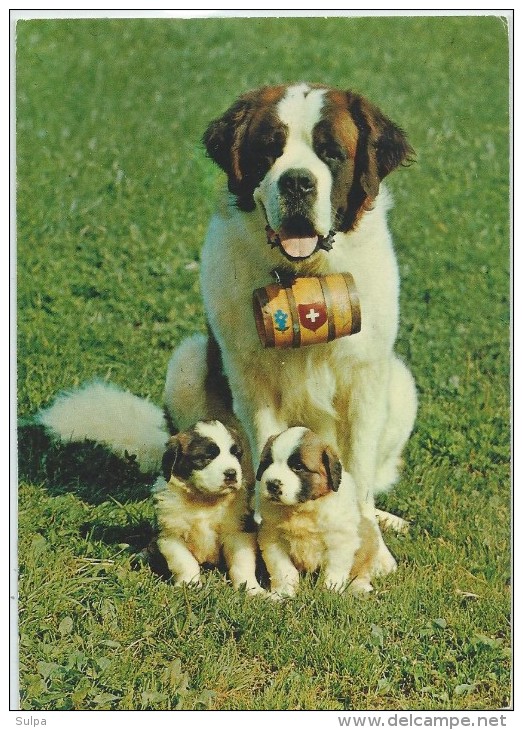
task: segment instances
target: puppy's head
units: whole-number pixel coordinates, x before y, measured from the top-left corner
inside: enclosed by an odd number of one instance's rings
[[[266,226],[268,241],[288,260],[302,260],[333,246],[335,232],[346,232],[355,228],[364,210],[369,209],[378,194],[381,180],[399,165],[414,155],[403,131],[366,99],[355,93],[312,84],[266,87],[246,93],[221,117],[210,124],[203,138],[209,155],[227,174],[229,189],[236,197],[238,208],[248,212],[258,209]]]
[[[303,427],[293,427],[270,439],[263,450],[257,474],[262,497],[272,502],[290,506],[317,499],[338,490],[341,481],[342,471],[341,462],[331,448],[313,432]]]
[[[242,454],[237,436],[218,421],[200,422],[188,430],[170,438],[162,461],[163,477],[168,481],[174,476],[185,483],[187,487],[201,494],[210,496],[224,494],[239,489],[242,483],[242,472],[240,462]]]

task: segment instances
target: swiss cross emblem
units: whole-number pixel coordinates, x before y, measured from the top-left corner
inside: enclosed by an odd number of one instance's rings
[[[314,332],[320,328],[327,320],[327,312],[325,304],[317,302],[310,304],[298,304],[298,310],[300,322],[302,326]]]

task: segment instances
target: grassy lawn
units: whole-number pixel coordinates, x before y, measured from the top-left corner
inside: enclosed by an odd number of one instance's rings
[[[408,535],[386,537],[400,565],[398,573],[376,582],[377,590],[367,601],[329,594],[307,580],[295,600],[278,605],[233,593],[218,570],[209,572],[202,590],[178,590],[135,556],[151,537],[152,512],[147,483],[131,469],[92,450],[52,449],[27,427],[20,431],[19,535],[21,708],[28,710],[51,709],[500,709],[511,704],[511,552],[508,137],[508,35],[502,20],[493,17],[409,18],[20,21],[17,30],[18,398],[19,418],[26,420],[59,391],[99,376],[160,402],[169,352],[185,336],[205,327],[198,280],[199,253],[219,174],[204,154],[200,139],[208,121],[224,110],[241,91],[267,83],[298,80],[321,81],[363,92],[406,130],[417,153],[417,163],[389,179],[396,203],[391,218],[402,278],[402,315],[398,351],[409,362],[418,383],[420,406],[416,429],[407,449],[403,480],[380,505],[413,521]]]

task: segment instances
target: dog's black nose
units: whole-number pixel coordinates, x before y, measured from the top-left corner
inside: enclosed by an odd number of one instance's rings
[[[232,468],[231,468],[224,470],[224,478],[226,482],[230,482],[232,483],[237,481],[237,473],[236,469]]]
[[[281,496],[282,490],[282,482],[278,479],[273,479],[266,482],[266,488],[268,493],[272,496],[277,497]]]
[[[303,168],[291,168],[282,174],[279,179],[278,184],[280,191],[285,194],[291,194],[295,195],[304,194],[309,194],[314,192],[316,188],[316,179],[312,173],[308,170]]]

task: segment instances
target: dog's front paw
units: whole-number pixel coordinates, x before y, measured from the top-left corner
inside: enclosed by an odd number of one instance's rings
[[[297,587],[289,584],[287,585],[271,586],[271,589],[268,595],[271,600],[280,601],[291,598],[295,596]]]
[[[175,587],[181,587],[186,586],[190,588],[201,588],[203,585],[200,576],[187,576],[183,577],[178,577],[174,583]]]
[[[381,542],[373,564],[372,575],[377,577],[381,576],[385,576],[397,570],[397,562],[386,546],[384,542]]]
[[[275,591],[269,591],[267,595],[272,601],[276,602],[280,602],[284,601],[287,597]]]
[[[357,577],[351,581],[349,589],[352,594],[357,596],[361,596],[366,595],[370,593],[374,590],[372,585],[367,577]]]
[[[342,593],[345,589],[347,585],[348,580],[346,575],[341,576],[333,574],[331,575],[326,575],[324,584],[326,589],[334,591],[338,593]]]
[[[275,602],[282,602],[288,599],[293,597],[294,594],[288,593],[283,593],[276,591],[271,590],[267,593],[267,597],[271,600]]]
[[[249,587],[245,587],[244,589],[247,595],[252,596],[264,596],[264,597],[268,595],[268,591],[267,591],[259,585],[254,585]]]

